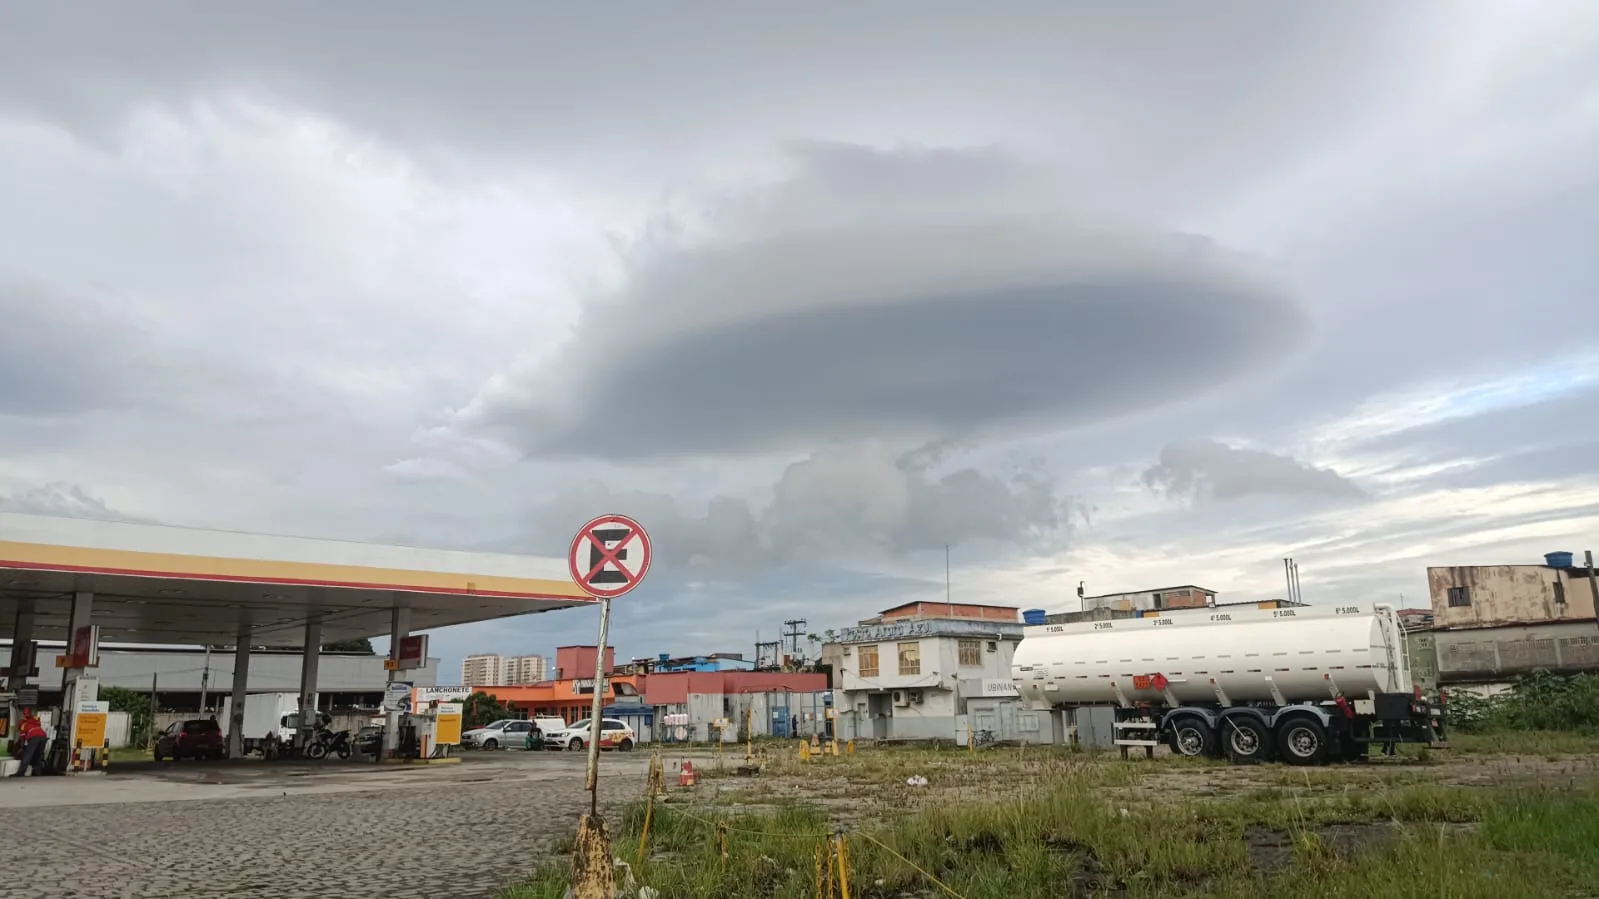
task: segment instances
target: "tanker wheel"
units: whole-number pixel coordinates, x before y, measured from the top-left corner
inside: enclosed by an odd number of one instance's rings
[[[1321,764],[1325,761],[1328,750],[1328,741],[1326,732],[1319,722],[1306,718],[1297,718],[1279,728],[1277,739],[1280,756],[1291,765],[1302,766],[1312,766]]]
[[[1214,732],[1199,719],[1189,718],[1178,722],[1173,728],[1170,737],[1170,747],[1173,753],[1180,756],[1194,758],[1213,755],[1216,744]]]
[[[1262,763],[1268,759],[1270,744],[1269,733],[1265,725],[1253,717],[1234,716],[1223,720],[1221,727],[1223,748],[1230,762],[1241,765]]]

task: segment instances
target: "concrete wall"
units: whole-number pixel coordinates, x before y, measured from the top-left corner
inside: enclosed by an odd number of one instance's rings
[[[1439,682],[1438,657],[1436,643],[1436,632],[1429,630],[1406,633],[1406,641],[1412,679],[1415,684],[1430,692],[1437,689]]]
[[[733,743],[739,741],[748,720],[750,733],[756,737],[791,736],[792,718],[799,717],[800,736],[825,733],[825,691],[798,692],[778,691],[763,693],[722,694],[689,693],[684,702],[654,705],[658,739],[676,739],[675,726],[664,725],[664,716],[674,714],[689,715],[688,740],[702,742],[714,739],[713,723],[720,718],[727,718],[731,725],[720,734],[724,742]],[[776,716],[780,712],[785,716],[781,726],[777,726]]]
[[[1427,569],[1430,596],[1435,626],[1442,628],[1469,628],[1593,619],[1595,614],[1594,600],[1586,576],[1573,576],[1570,570],[1537,565],[1502,565],[1498,566],[1471,566],[1431,567]],[[1450,606],[1451,588],[1462,588],[1470,605]],[[1565,602],[1556,602],[1562,592]]]
[[[1599,630],[1592,621],[1522,626],[1434,631],[1438,679],[1443,684],[1490,683],[1506,680],[1540,668],[1568,673],[1599,671]]]

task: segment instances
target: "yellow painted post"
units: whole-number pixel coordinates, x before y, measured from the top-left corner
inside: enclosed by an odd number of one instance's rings
[[[831,899],[829,885],[825,885],[823,862],[824,850],[822,845],[818,844],[815,848],[815,888],[814,895],[815,899]],[[831,857],[830,850],[827,854],[830,863]]]
[[[716,826],[715,835],[716,845],[719,853],[721,870],[725,872],[728,857],[727,842],[728,824],[724,821],[719,821]]]
[[[848,877],[848,861],[845,835],[841,830],[836,836],[836,854],[839,886],[842,899],[851,899]]]
[[[654,796],[653,791],[647,799],[646,814],[641,832],[637,858],[638,865],[643,865],[647,849],[647,842],[651,826],[653,814]]]

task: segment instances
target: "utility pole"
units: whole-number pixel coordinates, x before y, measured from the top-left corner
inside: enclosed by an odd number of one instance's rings
[[[951,595],[950,557],[950,546],[947,542],[945,546],[946,576],[946,606],[952,605]]]
[[[152,673],[152,683],[150,695],[150,713],[148,741],[153,748],[157,733],[155,716],[158,710],[157,700],[158,674]]]
[[[207,697],[211,650],[210,645],[205,645],[204,664],[200,685],[200,713],[203,714],[206,710],[208,698]]]
[[[807,619],[791,619],[784,622],[784,628],[782,636],[789,642],[792,655],[797,659],[801,657],[801,642],[806,634]]]
[[[1593,551],[1585,551],[1585,559],[1590,587],[1594,603],[1596,618],[1596,624],[1599,624],[1599,578],[1595,574]]]

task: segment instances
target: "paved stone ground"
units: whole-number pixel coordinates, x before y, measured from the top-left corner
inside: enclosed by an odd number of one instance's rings
[[[583,788],[584,757],[577,754],[509,752],[468,756],[462,765],[405,768],[327,764],[282,766],[247,762],[130,766],[111,776],[0,781],[0,899],[135,899],[220,897],[258,899],[323,895],[479,899],[522,877],[557,840],[571,835],[589,800]],[[601,813],[610,815],[642,794],[649,755],[608,753],[602,758]]]

